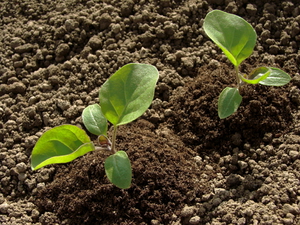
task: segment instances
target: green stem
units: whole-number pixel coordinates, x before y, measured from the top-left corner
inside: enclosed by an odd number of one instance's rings
[[[237,81],[237,89],[239,89],[241,85],[241,80],[239,76],[239,70],[238,66],[235,66],[236,77]]]
[[[112,149],[113,154],[117,152],[117,150],[115,148],[116,139],[117,131],[117,126],[116,125],[112,126],[114,127],[112,139],[112,146],[111,151]]]

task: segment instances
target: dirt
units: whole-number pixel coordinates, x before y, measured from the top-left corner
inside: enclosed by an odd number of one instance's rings
[[[170,224],[174,225],[185,224],[221,225],[226,224],[300,224],[300,77],[299,73],[300,55],[300,1],[195,0],[183,1],[178,0],[144,1],[129,0],[123,1],[86,1],[82,0],[28,1],[16,0],[12,2],[0,2],[0,61],[0,160],[0,223],[5,225],[28,224],[44,225],[59,224]],[[37,171],[30,170],[30,154],[37,140],[45,130],[63,124],[73,124],[83,128],[81,113],[86,106],[98,102],[98,91],[103,82],[120,67],[131,62],[148,63],[157,67],[160,75],[152,105],[141,118],[128,125],[121,126],[117,138],[117,148],[126,151],[132,163],[133,181],[130,189],[120,190],[108,182],[102,164],[110,152],[98,151],[89,153],[68,164],[48,166]],[[205,15],[215,8],[241,16],[255,27],[258,37],[254,52],[241,66],[242,72],[249,72],[259,66],[278,67],[291,75],[292,81],[283,87],[243,86],[242,91],[243,100],[238,112],[221,121],[217,115],[217,100],[222,88],[235,85],[233,66],[229,61],[204,33],[202,26]]]

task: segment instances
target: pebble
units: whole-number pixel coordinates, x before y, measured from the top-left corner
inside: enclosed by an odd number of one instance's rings
[[[189,222],[191,225],[195,225],[200,224],[201,220],[202,219],[198,216],[193,216],[189,221]]]
[[[187,217],[192,216],[196,209],[196,207],[194,206],[188,206],[186,205],[182,210],[180,215],[183,217]]]
[[[298,206],[294,205],[291,205],[286,203],[286,204],[283,205],[282,209],[285,214],[291,213],[291,214],[295,215],[300,214],[300,210]]]
[[[98,36],[94,36],[90,38],[89,42],[89,46],[95,51],[101,48],[102,46],[102,41]]]
[[[4,214],[8,213],[8,209],[10,208],[9,204],[7,202],[3,202],[0,206],[0,212]]]
[[[16,170],[17,168],[18,173],[24,173],[26,171],[27,167],[27,166],[24,162],[20,162],[22,163],[18,163],[16,166]]]
[[[33,49],[33,45],[28,43],[23,45],[22,45],[15,48],[15,52],[22,54],[22,53],[31,52]]]

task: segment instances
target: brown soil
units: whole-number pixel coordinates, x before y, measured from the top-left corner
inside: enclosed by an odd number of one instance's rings
[[[0,158],[2,163],[0,169],[0,223],[9,225],[22,224],[173,224],[300,224],[300,132],[299,125],[300,85],[299,66],[300,28],[300,5],[299,1],[225,1],[221,0],[159,1],[83,1],[77,0],[37,1],[28,2],[18,1],[0,3],[1,44],[0,49],[0,116]],[[132,163],[133,175],[132,187],[122,191],[108,182],[102,164],[110,152],[98,151],[89,153],[68,164],[48,166],[34,172],[30,170],[30,154],[36,141],[46,129],[66,123],[82,127],[81,112],[86,106],[98,102],[98,91],[102,83],[120,67],[131,62],[149,63],[156,66],[160,73],[154,100],[148,111],[138,121],[119,127],[117,148],[126,151]],[[259,38],[252,56],[244,62],[241,68],[242,72],[249,72],[259,66],[271,66],[280,68],[292,76],[292,81],[283,87],[243,86],[242,91],[243,100],[238,112],[223,120],[217,117],[217,98],[224,87],[235,85],[233,67],[217,47],[205,36],[202,26],[205,15],[211,10],[216,8],[242,16],[254,26]]]

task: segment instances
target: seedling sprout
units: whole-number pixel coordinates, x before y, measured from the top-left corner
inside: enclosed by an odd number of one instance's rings
[[[233,65],[234,65],[237,83],[235,87],[226,87],[221,93],[218,100],[218,114],[221,119],[223,119],[233,114],[238,108],[242,100],[242,96],[240,94],[240,88],[245,84],[258,84],[270,86],[282,86],[288,83],[292,79],[289,75],[280,69],[271,67],[260,67],[254,70],[249,75],[240,73],[239,66],[243,61],[251,55],[255,46],[257,37],[255,30],[246,20],[238,16],[218,10],[213,10],[206,15],[203,26],[204,30],[208,36],[224,53]]]
[[[132,173],[131,165],[127,152],[116,149],[116,144],[117,130],[118,126],[131,122],[141,116],[147,109],[153,100],[155,88],[159,75],[157,69],[152,65],[132,63],[122,67],[105,82],[100,89],[99,94],[100,103],[91,105],[84,109],[82,115],[83,122],[88,131],[93,134],[98,135],[98,147],[93,143],[85,131],[74,125],[62,125],[51,129],[45,132],[38,140],[31,154],[31,169],[36,170],[50,164],[65,163],[69,162],[87,153],[98,149],[102,150],[104,149],[109,150],[113,153],[105,160],[104,166],[106,175],[110,182],[120,188],[125,189],[131,187]],[[107,137],[108,123],[109,121],[113,127],[112,141]]]

